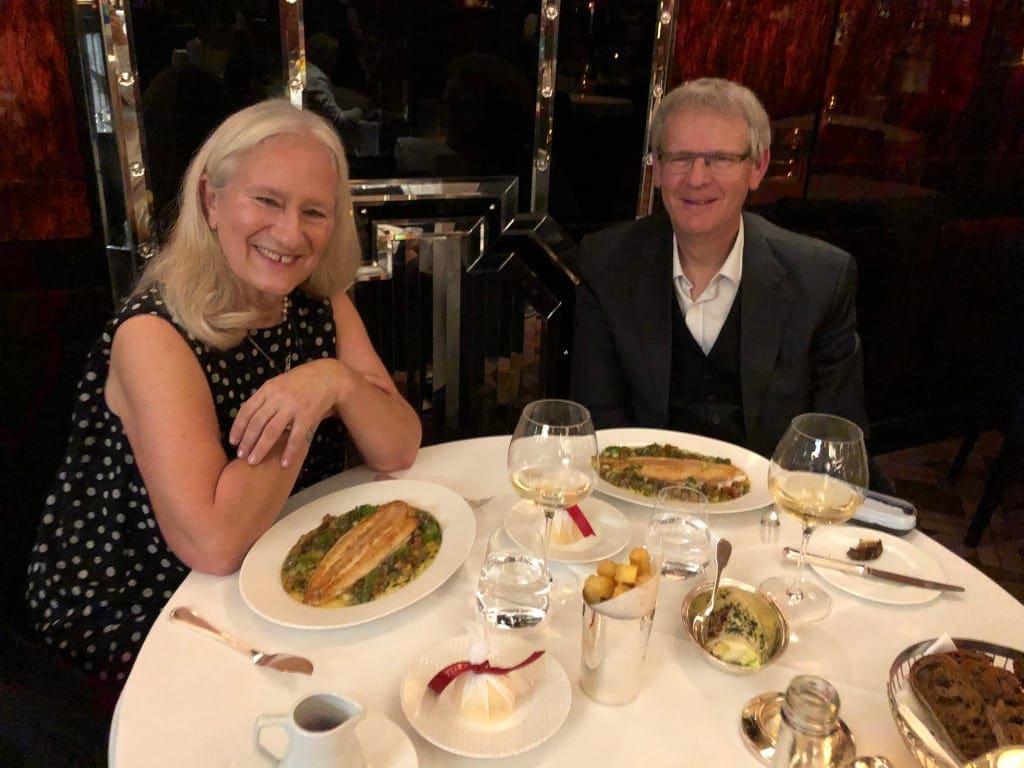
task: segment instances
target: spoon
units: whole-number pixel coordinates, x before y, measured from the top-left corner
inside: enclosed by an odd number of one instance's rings
[[[722,572],[729,561],[732,551],[732,544],[727,540],[723,538],[718,541],[716,553],[716,573],[710,597],[704,610],[694,618],[693,626],[694,634],[700,645],[704,646],[707,640],[708,621],[713,610]]]
[[[271,668],[279,671],[311,675],[313,671],[313,664],[305,658],[288,654],[268,654],[251,648],[242,641],[216,628],[192,608],[180,606],[172,609],[169,616],[172,621],[186,625],[201,633],[214,638],[246,654],[250,655],[255,666]]]

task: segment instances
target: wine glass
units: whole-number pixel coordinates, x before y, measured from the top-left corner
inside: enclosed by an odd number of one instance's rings
[[[512,484],[519,495],[539,506],[544,512],[543,545],[543,563],[548,568],[552,522],[557,511],[577,504],[591,493],[597,476],[598,446],[594,428],[589,412],[584,406],[568,400],[546,399],[532,402],[524,407],[512,437],[507,458],[507,466]]]
[[[863,433],[859,426],[841,417],[819,413],[807,413],[795,417],[779,442],[771,458],[768,474],[769,489],[781,510],[801,521],[803,535],[796,571],[791,582],[782,576],[770,578],[760,585],[762,591],[777,602],[792,625],[825,619],[831,609],[831,600],[822,589],[803,583],[805,557],[809,538],[817,526],[847,522],[863,502],[868,479],[868,465]]]

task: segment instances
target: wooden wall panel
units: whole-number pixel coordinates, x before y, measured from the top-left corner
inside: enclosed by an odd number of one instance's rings
[[[88,237],[92,231],[84,166],[79,149],[75,112],[67,66],[63,4],[57,0],[0,0],[0,109],[0,242]]]

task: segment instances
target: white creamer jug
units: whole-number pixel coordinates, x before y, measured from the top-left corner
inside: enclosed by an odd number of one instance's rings
[[[365,768],[365,760],[355,730],[366,714],[364,708],[357,703],[333,694],[320,693],[306,695],[297,702],[289,713],[277,715],[266,714],[258,716],[254,729],[254,741],[256,750],[273,758],[281,768]],[[282,728],[287,736],[287,745],[282,755],[276,755],[261,742],[261,734],[265,728]]]

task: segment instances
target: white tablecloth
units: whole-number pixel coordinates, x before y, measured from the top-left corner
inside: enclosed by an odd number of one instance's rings
[[[516,499],[504,473],[508,436],[454,442],[422,449],[413,467],[395,476],[440,483],[469,498],[497,495],[477,512],[477,540],[466,561],[442,587],[418,603],[369,624],[334,630],[299,630],[276,625],[252,613],[240,595],[237,575],[221,577],[192,573],[179,588],[148,635],[118,704],[110,739],[110,765],[122,768],[169,766],[227,766],[250,749],[254,719],[261,713],[285,712],[304,691],[338,691],[389,717],[411,737],[421,766],[470,766],[479,761],[453,755],[421,739],[403,715],[399,701],[400,684],[409,666],[426,649],[463,630],[464,620],[474,617],[474,588],[487,534],[499,524]],[[948,593],[926,604],[900,607],[870,602],[825,585],[834,600],[832,615],[820,622],[796,628],[788,651],[777,664],[746,676],[728,675],[705,662],[683,636],[677,617],[682,594],[676,583],[663,582],[640,697],[624,707],[593,703],[579,688],[580,634],[578,607],[555,606],[549,619],[548,650],[562,665],[573,685],[573,706],[562,728],[548,741],[523,755],[491,761],[494,766],[649,765],[757,766],[740,737],[738,717],[745,702],[761,692],[783,690],[794,675],[809,673],[827,677],[841,694],[841,715],[854,733],[858,754],[884,754],[898,767],[917,765],[903,744],[888,709],[885,690],[889,666],[897,654],[909,645],[945,632],[1024,649],[1024,606],[981,572],[916,530],[904,538],[940,563],[946,580],[966,586],[964,595]],[[793,568],[781,557],[781,546],[799,544],[797,523],[785,518],[774,542],[764,540],[758,512],[712,516],[713,533],[730,539],[735,547],[726,575],[757,585],[764,578]],[[310,657],[317,670],[311,678],[256,669],[234,650],[169,622],[166,613],[175,605],[191,605],[216,624],[265,650],[292,652]],[[286,512],[328,492],[372,481],[372,473],[360,467],[325,481],[291,498]],[[612,501],[633,523],[633,543],[640,542],[649,512],[646,507]]]

